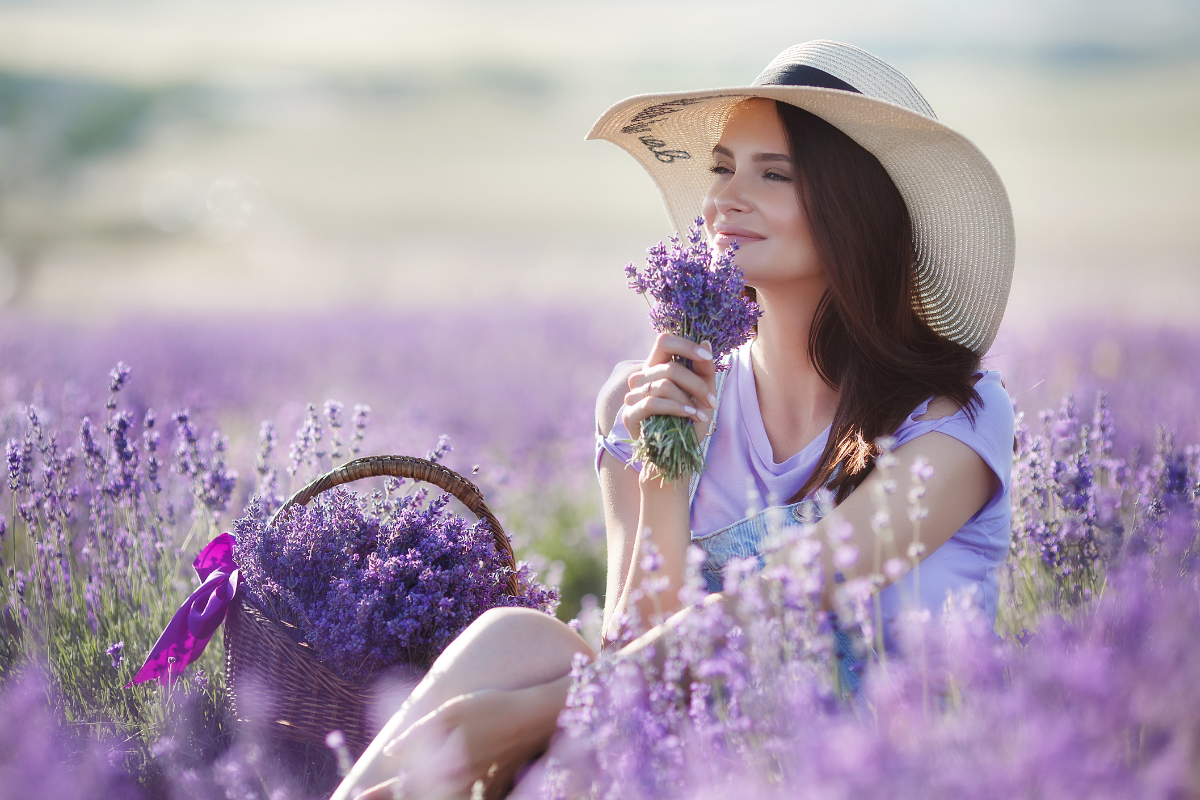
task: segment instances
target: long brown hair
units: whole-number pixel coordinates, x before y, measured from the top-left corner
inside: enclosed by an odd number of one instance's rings
[[[840,393],[827,444],[812,475],[789,502],[797,502],[824,485],[833,490],[838,504],[864,480],[874,466],[878,438],[892,434],[921,401],[933,395],[945,396],[966,409],[973,422],[975,404],[981,402],[971,380],[981,361],[974,352],[935,333],[919,316],[921,298],[916,290],[914,233],[906,203],[883,167],[873,155],[834,126],[811,113],[786,103],[775,103],[787,134],[798,178],[797,189],[829,285],[814,315],[808,338],[808,355],[822,379]]]

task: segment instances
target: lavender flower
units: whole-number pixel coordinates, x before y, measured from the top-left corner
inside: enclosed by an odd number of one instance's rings
[[[9,439],[6,448],[6,460],[9,490],[15,493],[20,490],[22,476],[24,472],[24,449],[21,442],[15,439]]]
[[[131,367],[124,363],[119,361],[114,369],[110,373],[109,391],[113,394],[120,392],[127,382],[132,371]]]
[[[145,415],[143,425],[143,450],[146,454],[145,463],[145,476],[150,489],[156,494],[161,492],[163,487],[159,479],[160,470],[163,466],[163,461],[157,456],[161,439],[159,432],[153,429],[155,421],[153,410],[149,408]]]
[[[135,425],[132,416],[128,411],[121,411],[113,414],[106,426],[106,430],[109,434],[112,469],[109,474],[104,490],[114,499],[135,491],[136,473],[139,457],[139,453],[135,445],[129,440],[129,431]]]
[[[94,480],[103,473],[107,458],[95,437],[95,429],[89,418],[85,416],[80,423],[80,444],[88,479]]]
[[[238,472],[227,467],[225,455],[229,445],[228,438],[215,431],[211,435],[209,457],[200,477],[202,489],[200,493],[201,500],[210,513],[217,515],[227,508],[237,481]]]
[[[124,641],[119,641],[110,645],[105,652],[111,659],[111,664],[114,669],[118,669],[123,661],[123,657]]]
[[[688,233],[686,243],[673,236],[669,248],[661,243],[650,248],[645,271],[641,272],[631,263],[626,268],[630,288],[641,294],[654,297],[649,319],[657,331],[677,334],[697,342],[709,342],[720,370],[723,357],[752,337],[760,312],[756,304],[745,296],[744,276],[733,260],[736,244],[717,254],[705,238],[702,219],[698,218]],[[644,421],[633,454],[635,460],[654,464],[667,482],[679,480],[704,469],[704,458],[691,420],[673,416],[654,416]]]
[[[344,408],[343,403],[330,399],[324,403],[324,412],[331,431],[329,455],[332,461],[342,458],[341,448],[344,444],[340,434],[343,426],[342,412]]]
[[[177,431],[174,471],[189,481],[192,495],[195,501],[194,513],[207,512],[213,520],[217,520],[228,505],[235,487],[238,473],[227,466],[226,455],[229,445],[228,438],[215,431],[211,434],[207,451],[201,444],[199,435],[191,421],[189,411],[181,410],[174,415]]]
[[[278,472],[273,459],[273,454],[278,442],[278,436],[271,420],[264,420],[260,426],[257,458],[255,464],[255,470],[258,476],[256,492],[266,506],[266,510],[271,513],[282,504],[282,499],[279,495],[278,478]]]
[[[306,408],[304,421],[301,427],[297,430],[296,437],[290,448],[290,454],[291,462],[287,469],[289,475],[295,476],[302,465],[307,465],[320,468],[325,451],[320,448],[320,442],[323,436],[322,427],[314,405],[310,403]]]
[[[453,449],[451,445],[449,437],[443,434],[439,436],[434,449],[428,452],[424,458],[435,463],[439,462]]]
[[[185,409],[176,412],[173,417],[177,427],[176,431],[178,442],[175,453],[175,471],[182,476],[193,478],[202,470],[198,435],[190,420],[190,412]]]
[[[361,451],[362,442],[365,435],[365,430],[369,423],[370,406],[363,404],[356,404],[354,407],[353,426],[354,430],[349,446],[349,450],[351,454],[357,456]]]
[[[118,362],[117,366],[110,372],[109,379],[109,396],[105,404],[105,408],[110,411],[114,410],[117,406],[117,394],[120,392],[127,382],[131,373],[131,368],[123,362]]]

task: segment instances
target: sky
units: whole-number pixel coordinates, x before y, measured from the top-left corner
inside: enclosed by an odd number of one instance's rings
[[[0,62],[32,70],[64,70],[150,81],[261,70],[370,71],[465,61],[514,60],[570,66],[640,62],[760,62],[762,55],[812,37],[853,41],[888,58],[905,53],[929,55],[1003,53],[1034,54],[1052,60],[1187,57],[1200,41],[1200,5],[1190,0],[951,0],[812,2],[750,0],[735,4],[696,0],[687,3],[573,0],[482,2],[410,2],[388,0],[211,0],[207,2],[12,2],[0,4]]]

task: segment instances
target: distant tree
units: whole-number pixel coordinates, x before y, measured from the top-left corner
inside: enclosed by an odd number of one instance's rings
[[[48,244],[72,232],[65,229],[63,211],[66,199],[79,172],[90,162],[134,144],[166,91],[81,79],[20,74],[0,71],[0,271],[9,271],[7,291],[4,274],[0,274],[0,304],[20,304]]]

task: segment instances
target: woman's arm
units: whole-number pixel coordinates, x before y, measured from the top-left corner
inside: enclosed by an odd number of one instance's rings
[[[638,472],[628,467],[610,453],[605,450],[601,455],[599,465],[599,478],[605,522],[607,549],[607,572],[603,628],[606,641],[613,614],[617,606],[627,579],[635,542],[640,508],[640,495],[638,485]],[[597,421],[600,434],[608,437],[618,413],[623,409],[625,396],[629,391],[629,378],[642,365],[630,365],[625,368],[616,369],[602,390],[597,405]]]
[[[617,637],[616,627],[645,577],[641,561],[651,542],[663,560],[655,575],[666,578],[666,585],[656,598],[641,596],[636,605],[644,623],[679,609],[677,593],[682,585],[690,536],[687,483],[663,484],[648,466],[639,475],[605,452],[600,461],[600,482],[604,504],[609,547],[604,639],[609,642]],[[715,367],[709,350],[681,337],[661,333],[645,363],[627,374],[624,388],[618,384],[616,373],[598,407],[598,418],[614,419],[619,409],[625,426],[636,438],[643,420],[650,416],[664,414],[687,417],[700,426],[707,426],[714,407]],[[675,356],[692,360],[695,371],[674,360]],[[608,423],[601,422],[601,432],[607,434]]]
[[[908,516],[911,467],[919,457],[934,469],[934,475],[924,482],[925,493],[920,502],[928,509],[928,516],[920,521],[920,540],[925,546],[918,560],[922,560],[944,543],[984,506],[999,486],[999,480],[978,454],[965,444],[945,434],[929,432],[894,450],[897,462],[888,476],[896,482],[896,491],[885,495],[894,539],[894,550],[906,562],[904,572],[884,577],[884,585],[900,578],[912,565],[907,556],[908,546],[913,543],[916,528]],[[878,572],[874,561],[875,535],[871,523],[879,507],[875,499],[876,487],[886,479],[878,468],[830,515],[817,524],[817,537],[827,545],[822,548],[822,561],[826,576],[834,574],[833,548],[828,546],[830,532],[838,522],[849,522],[855,530],[846,543],[859,549],[858,564],[841,570],[848,579]],[[631,653],[652,645],[695,611],[689,607],[627,645],[621,653]],[[704,604],[723,603],[726,613],[736,617],[740,606],[721,592],[707,596]],[[826,579],[822,597],[825,608],[832,608],[835,583]],[[791,549],[785,548],[769,557],[769,566],[787,562]],[[656,662],[662,659],[661,649],[656,652]],[[885,549],[883,559],[891,557],[891,551]]]
[[[986,504],[999,486],[999,479],[973,449],[951,436],[934,431],[919,436],[893,451],[896,462],[886,476],[878,467],[829,515],[817,525],[819,537],[824,544],[821,556],[826,575],[831,577],[838,568],[847,579],[883,573],[882,566],[887,559],[897,557],[904,563],[903,570],[883,575],[884,585],[899,579],[912,567],[909,550],[919,532],[919,562],[943,544]],[[910,516],[913,465],[919,459],[932,468],[933,476],[923,482],[924,495],[918,499],[928,515],[917,524]],[[834,566],[836,548],[829,542],[835,526],[848,522],[854,528],[843,546],[857,548],[857,562],[849,566]],[[877,536],[872,525],[881,508],[886,509],[893,542],[889,545],[881,542],[880,557],[876,559]],[[826,579],[823,594],[824,607],[831,608],[835,583]],[[785,548],[770,559],[770,564],[786,561],[789,550]],[[882,491],[886,481],[894,482],[893,492]]]

